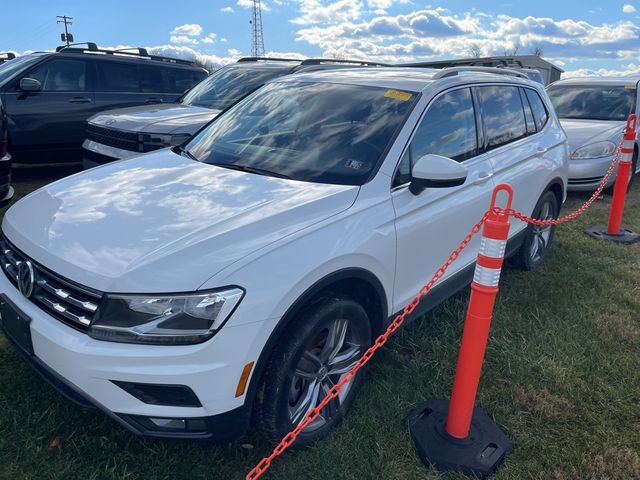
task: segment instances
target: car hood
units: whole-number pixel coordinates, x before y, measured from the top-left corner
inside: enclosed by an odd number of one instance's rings
[[[360,187],[309,183],[241,172],[192,161],[168,150],[118,162],[77,174],[39,189],[16,203],[5,215],[2,228],[7,238],[32,259],[69,280],[106,292],[184,292],[196,290],[208,279],[230,264],[276,241],[348,209],[356,199]]]
[[[571,119],[560,119],[561,124],[567,135],[571,152],[584,145],[593,143],[600,141],[610,140],[615,143],[619,142],[625,125],[625,121],[609,121],[593,120]]]
[[[177,103],[174,104],[159,104],[151,106],[147,105],[113,110],[96,115],[89,119],[89,123],[94,125],[126,131],[137,132],[167,134],[193,134],[219,114],[221,110],[185,105]]]

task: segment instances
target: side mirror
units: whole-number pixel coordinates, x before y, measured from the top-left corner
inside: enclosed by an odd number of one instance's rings
[[[432,154],[427,154],[419,159],[412,168],[412,177],[409,189],[412,194],[417,195],[427,188],[447,188],[457,186],[464,184],[468,174],[466,167],[454,160],[443,156]]]
[[[21,79],[19,85],[19,89],[24,92],[38,92],[42,90],[42,86],[40,82],[36,79],[27,77]]]

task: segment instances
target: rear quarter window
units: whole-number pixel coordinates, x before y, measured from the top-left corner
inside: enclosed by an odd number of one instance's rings
[[[205,72],[194,70],[179,68],[169,68],[165,67],[162,69],[166,79],[167,91],[171,93],[183,93],[196,85],[207,76]],[[160,71],[158,71],[158,75],[160,75]]]
[[[546,124],[548,120],[548,112],[542,100],[537,92],[531,89],[527,88],[525,92],[532,110],[537,130],[540,131]]]

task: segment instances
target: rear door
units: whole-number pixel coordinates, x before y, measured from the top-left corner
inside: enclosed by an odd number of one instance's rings
[[[146,92],[141,91],[138,63],[129,61],[120,61],[109,58],[95,61],[96,71],[96,105],[101,110],[145,104],[151,95]]]
[[[489,207],[491,194],[494,186],[491,161],[485,156],[479,155],[481,142],[474,102],[470,88],[466,87],[439,94],[429,105],[402,157],[392,184],[392,199],[396,215],[397,252],[396,275],[394,290],[394,311],[398,311],[416,294]],[[468,178],[462,186],[448,188],[428,188],[416,196],[408,190],[412,165],[421,157],[429,153],[442,155],[460,162],[468,169]],[[476,236],[449,271],[448,277],[474,262],[479,244],[479,236]]]
[[[513,85],[489,85],[474,87],[483,118],[485,141],[485,155],[492,161],[495,183],[509,183],[514,189],[513,207],[529,216],[533,211],[536,203],[548,180],[549,168],[545,156],[549,149],[543,131],[548,119],[548,114],[538,94],[533,89],[520,87]],[[512,224],[511,235],[525,227],[524,223],[514,219]]]
[[[92,85],[93,74],[90,63],[84,58],[57,57],[40,64],[24,74],[21,78],[27,77],[37,79],[43,88],[40,92],[23,92],[19,90],[17,81],[16,87],[5,93],[6,108],[12,123],[11,138],[13,154],[16,162],[55,162],[78,161],[80,146],[84,138],[85,125],[86,119],[94,113],[96,108]]]

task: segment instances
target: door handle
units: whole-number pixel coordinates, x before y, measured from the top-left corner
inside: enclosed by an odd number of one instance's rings
[[[74,97],[69,100],[69,103],[79,104],[92,103],[92,99],[91,98],[81,97]]]
[[[150,97],[148,99],[147,97],[146,103],[150,104],[155,103],[163,103],[163,99],[162,98]]]
[[[493,176],[493,173],[489,172],[481,172],[478,177],[478,178],[473,181],[474,186],[475,185],[480,185],[485,183],[490,180]]]
[[[542,154],[546,153],[549,149],[550,148],[542,147],[538,147],[537,152],[537,154]]]

